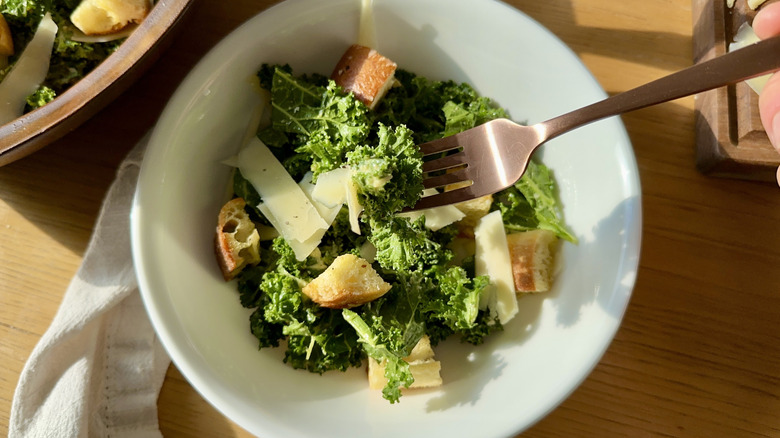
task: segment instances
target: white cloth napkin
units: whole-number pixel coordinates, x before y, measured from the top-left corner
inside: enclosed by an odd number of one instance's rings
[[[82,264],[67,289],[61,306],[47,331],[34,349],[23,370],[13,399],[9,427],[9,437],[144,437],[160,437],[157,416],[157,400],[170,360],[158,340],[149,321],[139,294],[131,256],[129,219],[131,204],[146,143],[145,139],[130,152],[119,168],[116,179],[107,193]]]

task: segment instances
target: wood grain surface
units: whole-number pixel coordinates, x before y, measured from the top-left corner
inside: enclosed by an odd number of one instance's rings
[[[629,113],[623,118],[636,152],[643,192],[643,243],[637,284],[621,328],[600,363],[578,389],[554,411],[522,435],[530,437],[614,437],[618,436],[727,437],[780,436],[780,190],[775,184],[707,177],[696,171],[696,141],[693,97]],[[153,126],[166,101],[192,65],[221,38],[245,20],[275,3],[261,0],[198,0],[193,6],[187,24],[168,51],[131,89],[77,130],[39,152],[0,169],[0,434],[6,435],[13,392],[26,359],[52,319],[85,250],[101,201],[123,156]],[[609,94],[616,93],[693,64],[693,19],[691,0],[514,0],[509,2],[553,31],[576,52]],[[172,365],[158,401],[161,430],[166,437],[247,437],[251,436],[205,402]]]

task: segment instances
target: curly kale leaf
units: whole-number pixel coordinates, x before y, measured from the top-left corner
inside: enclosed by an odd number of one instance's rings
[[[484,275],[471,279],[463,268],[456,266],[445,267],[441,266],[435,266],[426,274],[434,277],[437,287],[433,291],[425,310],[429,314],[431,319],[439,320],[455,331],[468,330],[474,328],[479,308],[479,298],[482,291],[489,281]]]
[[[26,102],[27,107],[31,110],[38,108],[52,101],[56,96],[56,92],[48,86],[41,86],[31,95],[27,97]]]
[[[261,342],[261,347],[273,345],[266,341],[281,331],[282,336],[287,338],[287,347],[284,361],[294,367],[318,373],[333,370],[343,371],[352,366],[359,366],[362,362],[362,351],[358,345],[357,337],[338,312],[318,306],[302,294],[301,287],[304,282],[280,269],[265,273],[260,287],[264,301],[258,310],[262,315],[255,315],[252,324],[252,332],[262,336],[261,341],[266,340],[265,345]]]
[[[494,110],[497,117],[505,117],[505,113],[493,105],[489,99],[480,97],[470,85],[453,81],[439,81],[427,79],[399,69],[395,74],[400,86],[392,88],[383,99],[375,110],[376,120],[391,126],[406,124],[414,133],[414,139],[417,144],[443,137],[448,121],[444,109],[448,102],[452,105],[458,105],[480,115],[480,120],[490,120],[489,115]]]
[[[421,269],[425,266],[447,263],[452,257],[452,251],[436,240],[433,232],[424,227],[424,216],[414,221],[401,217],[391,216],[386,218],[372,220],[370,226],[372,231],[369,239],[376,249],[376,260],[383,268],[401,271]]]
[[[453,135],[476,126],[498,118],[506,118],[507,114],[502,108],[496,107],[490,99],[483,97],[479,97],[467,103],[456,103],[452,101],[448,101],[443,108],[446,122],[445,127],[443,132],[443,136]]]
[[[259,340],[260,348],[278,346],[280,339],[287,339],[287,348],[285,352],[285,361],[294,367],[320,373],[330,370],[344,370],[352,366],[360,366],[362,359],[362,352],[357,344],[357,337],[342,318],[339,312],[321,307],[307,298],[301,288],[325,268],[317,256],[313,255],[300,262],[296,260],[292,250],[281,236],[273,241],[270,248],[263,248],[262,264],[246,270],[239,275],[238,286],[242,305],[257,308],[250,318],[250,330]]]
[[[353,171],[353,180],[357,186],[360,202],[365,209],[365,214],[370,218],[392,214],[415,204],[422,193],[422,156],[412,137],[412,132],[402,124],[393,129],[380,123],[377,132],[378,142],[376,146],[360,145],[347,154],[347,163]]]
[[[530,161],[526,172],[518,182],[496,195],[491,209],[501,211],[505,226],[508,230],[521,231],[536,229],[544,229],[552,231],[559,237],[576,244],[577,238],[567,228],[560,212],[556,194],[556,186],[550,170],[545,165]]]
[[[312,163],[311,168],[315,177],[320,173],[340,167],[344,163],[346,153],[365,141],[370,132],[370,124],[367,107],[356,99],[351,93],[346,93],[332,81],[324,87],[300,78],[296,78],[283,69],[277,68],[274,73],[271,87],[272,103],[272,129],[288,134],[299,136],[303,139],[297,142],[296,152],[306,155]]]
[[[43,14],[42,9],[44,5],[40,0],[6,0],[0,3],[0,11],[7,19],[12,18],[27,18],[28,16],[39,15]]]

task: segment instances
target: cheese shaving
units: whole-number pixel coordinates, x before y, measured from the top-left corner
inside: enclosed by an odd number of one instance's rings
[[[511,260],[502,217],[500,211],[495,211],[481,218],[474,230],[475,242],[475,275],[487,275],[490,279],[490,285],[483,290],[480,302],[480,309],[489,308],[497,313],[500,322],[504,324],[513,318],[518,313],[518,307],[511,267]]]
[[[238,154],[238,167],[243,177],[249,181],[261,197],[264,205],[277,220],[275,227],[285,239],[303,242],[310,238],[319,230],[327,229],[328,225],[301,188],[293,179],[283,166],[263,142],[254,136],[249,142]]]
[[[728,48],[729,52],[735,51],[755,43],[760,40],[757,35],[756,35],[752,26],[747,23],[743,23],[738,30],[734,38],[734,42],[730,44]],[[771,75],[770,73],[766,75],[760,76],[745,80],[745,83],[759,95]]]
[[[425,227],[433,231],[436,231],[446,226],[461,220],[465,217],[465,213],[453,205],[446,205],[444,206],[398,214],[398,216],[415,220],[422,216],[425,216]],[[434,189],[425,189],[422,195],[423,197],[433,195],[439,193]]]
[[[0,84],[0,125],[10,122],[23,115],[27,97],[35,92],[46,77],[49,67],[53,45],[58,28],[52,19],[49,13],[46,13],[40,23],[32,39],[28,44],[13,67]]]

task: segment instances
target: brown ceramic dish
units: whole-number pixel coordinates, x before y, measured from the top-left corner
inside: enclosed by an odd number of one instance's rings
[[[159,2],[139,26],[116,51],[85,77],[51,102],[7,124],[0,126],[0,167],[37,151],[80,125],[109,103],[132,84],[158,57],[169,41],[174,29],[180,22],[193,0],[174,0],[166,2]]]

